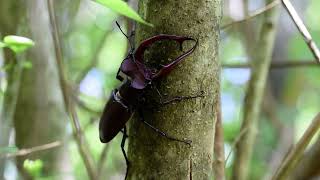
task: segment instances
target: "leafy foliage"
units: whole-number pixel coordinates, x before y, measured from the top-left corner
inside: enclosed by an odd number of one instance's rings
[[[36,178],[36,177],[40,177],[43,166],[43,164],[42,160],[38,159],[36,160],[32,160],[26,159],[23,164],[24,169],[33,177]]]
[[[129,7],[127,3],[121,0],[97,0],[97,2],[103,5],[120,14],[130,18],[136,21],[152,27],[153,25],[147,22],[143,19],[130,7]]]
[[[0,41],[0,48],[2,48],[6,46],[6,44]]]
[[[9,48],[17,54],[22,52],[35,45],[35,43],[30,39],[25,37],[12,35],[9,35],[4,37],[3,42],[0,42],[0,48],[7,47]]]

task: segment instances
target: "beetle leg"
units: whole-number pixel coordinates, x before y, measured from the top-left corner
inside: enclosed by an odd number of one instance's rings
[[[149,123],[146,121],[145,120],[141,109],[138,110],[141,117],[142,118],[140,118],[142,122],[154,131],[160,135],[170,140],[181,142],[188,144],[190,147],[191,145],[191,140],[184,140],[175,138],[168,135],[164,132],[153,126]]]
[[[121,149],[125,159],[127,167],[126,172],[125,179],[127,179],[128,169],[129,171],[129,166],[130,164],[125,151],[125,143],[126,139],[128,136],[126,132],[126,125],[123,129],[123,135],[121,143]]]
[[[155,90],[160,98],[160,100],[161,100],[163,96],[160,92],[156,85],[153,83],[151,84],[151,88]]]
[[[125,129],[121,129],[120,131],[124,136],[125,134],[126,138],[131,137],[123,130]]]
[[[200,93],[196,95],[182,96],[177,96],[167,100],[163,101],[162,100],[161,98],[160,101],[160,105],[165,105],[175,102],[179,102],[185,100],[197,98],[202,97],[204,97],[204,93],[202,90]]]

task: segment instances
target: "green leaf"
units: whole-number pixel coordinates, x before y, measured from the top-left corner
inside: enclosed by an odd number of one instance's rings
[[[5,36],[3,41],[7,47],[8,47],[16,53],[20,53],[33,46],[34,46],[35,43],[30,39],[25,37],[18,36],[12,35],[8,35],[10,36]]]
[[[39,177],[41,173],[43,167],[43,163],[42,160],[39,159],[35,160],[31,160],[27,159],[23,162],[23,166],[26,171],[33,177],[36,178],[34,177]]]
[[[121,0],[97,0],[97,2],[103,5],[120,14],[128,17],[134,20],[149,26],[153,27],[153,25],[152,24],[147,22],[140,17],[127,3]]]
[[[6,44],[0,41],[0,48],[6,47]]]

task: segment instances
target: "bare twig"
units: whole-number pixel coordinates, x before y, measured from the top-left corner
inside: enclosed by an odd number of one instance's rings
[[[231,22],[221,26],[222,29],[225,29],[237,24],[242,23],[249,20],[254,18],[270,10],[280,4],[280,0],[274,0],[274,1],[266,5],[266,6],[259,9],[255,11],[250,15],[246,17],[243,19]]]
[[[288,12],[293,21],[300,32],[311,51],[316,59],[319,64],[320,62],[320,52],[317,46],[313,40],[311,35],[301,19],[292,5],[289,0],[282,0],[282,2],[285,8]]]
[[[307,152],[305,152],[301,158],[301,161],[299,161],[294,169],[290,175],[289,179],[292,180],[311,179],[316,179],[316,177],[319,177],[320,173],[320,160],[319,162],[320,156],[320,136],[319,136],[314,144],[309,148]]]
[[[272,179],[274,180],[278,180],[287,179],[288,176],[291,170],[295,167],[296,163],[300,160],[303,153],[307,147],[313,137],[319,129],[320,127],[320,113],[318,113],[301,138],[298,142],[288,153],[285,157],[277,171],[274,175]]]
[[[231,146],[231,148],[225,160],[225,166],[228,161],[230,157],[236,146],[240,141],[244,134],[247,132],[248,128],[245,128],[241,130],[241,131],[233,142]]]
[[[219,106],[216,109],[217,118],[215,126],[215,132],[214,147],[214,151],[215,159],[213,165],[214,171],[214,175],[216,180],[224,180],[225,178],[225,171],[224,152],[224,143],[223,130],[221,116],[221,101],[219,96],[218,98],[218,102]],[[219,91],[219,95],[220,97],[220,93]]]
[[[47,150],[58,147],[62,145],[62,142],[60,141],[56,141],[54,142],[38,146],[33,147],[26,149],[22,149],[16,152],[12,153],[4,154],[0,156],[2,156],[6,157],[6,158],[19,156],[23,156],[33,153],[41,151]]]
[[[310,67],[319,67],[319,65],[317,62],[309,60],[307,61],[302,60],[300,61],[294,61],[289,60],[285,61],[280,61],[272,62],[272,65],[271,63],[270,68],[274,69],[283,68],[293,68]],[[250,68],[253,66],[249,63],[225,63],[221,65],[223,66],[221,67],[226,68]]]
[[[61,87],[65,105],[67,111],[71,116],[71,122],[73,129],[74,136],[78,146],[78,149],[83,160],[90,179],[95,180],[97,176],[97,172],[93,158],[89,151],[87,143],[81,129],[80,124],[74,105],[71,94],[71,89],[68,85],[65,75],[63,65],[63,59],[61,46],[58,33],[58,28],[56,23],[54,9],[54,5],[53,0],[48,0],[49,14],[50,19],[53,30],[53,36],[57,63],[60,82]]]

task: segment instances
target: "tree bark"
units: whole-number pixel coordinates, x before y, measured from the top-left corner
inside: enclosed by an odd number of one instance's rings
[[[25,4],[28,29],[30,33],[29,37],[34,40],[36,44],[34,48],[30,49],[27,54],[27,59],[32,61],[33,67],[30,69],[23,69],[22,76],[18,97],[16,109],[14,116],[14,124],[16,132],[16,144],[18,148],[28,148],[39,145],[48,143],[59,140],[63,140],[66,134],[65,127],[67,119],[57,72],[57,66],[55,60],[55,54],[49,20],[47,1],[37,0],[29,1]],[[24,171],[23,164],[24,159],[41,159],[44,164],[43,176],[51,175],[49,173],[66,174],[62,171],[69,171],[68,163],[63,163],[62,156],[65,150],[62,147],[17,158],[17,164],[25,179],[32,178]]]
[[[154,28],[139,25],[137,29],[137,44],[148,37],[162,33],[190,36],[198,39],[198,46],[192,55],[189,57],[168,76],[158,84],[158,88],[161,94],[165,94],[168,98],[180,95],[184,96],[197,94],[201,91],[204,91],[206,97],[187,100],[170,104],[151,111],[145,110],[144,116],[149,123],[172,136],[181,139],[187,139],[192,141],[191,147],[181,142],[172,141],[162,137],[139,121],[139,116],[135,114],[135,118],[131,120],[129,132],[129,148],[128,152],[130,164],[128,179],[212,179],[213,175],[212,164],[214,159],[213,155],[214,143],[214,130],[217,117],[218,99],[220,75],[220,64],[218,60],[219,29],[221,14],[221,3],[219,0],[211,1],[202,0],[196,1],[189,0],[181,1],[167,0],[169,1],[143,0],[139,2],[139,14],[148,21],[154,24]],[[148,51],[146,61],[151,64],[159,65],[161,60],[165,60],[169,57],[176,57],[179,48],[168,43],[153,47]],[[147,98],[156,97],[158,94],[152,91]]]

